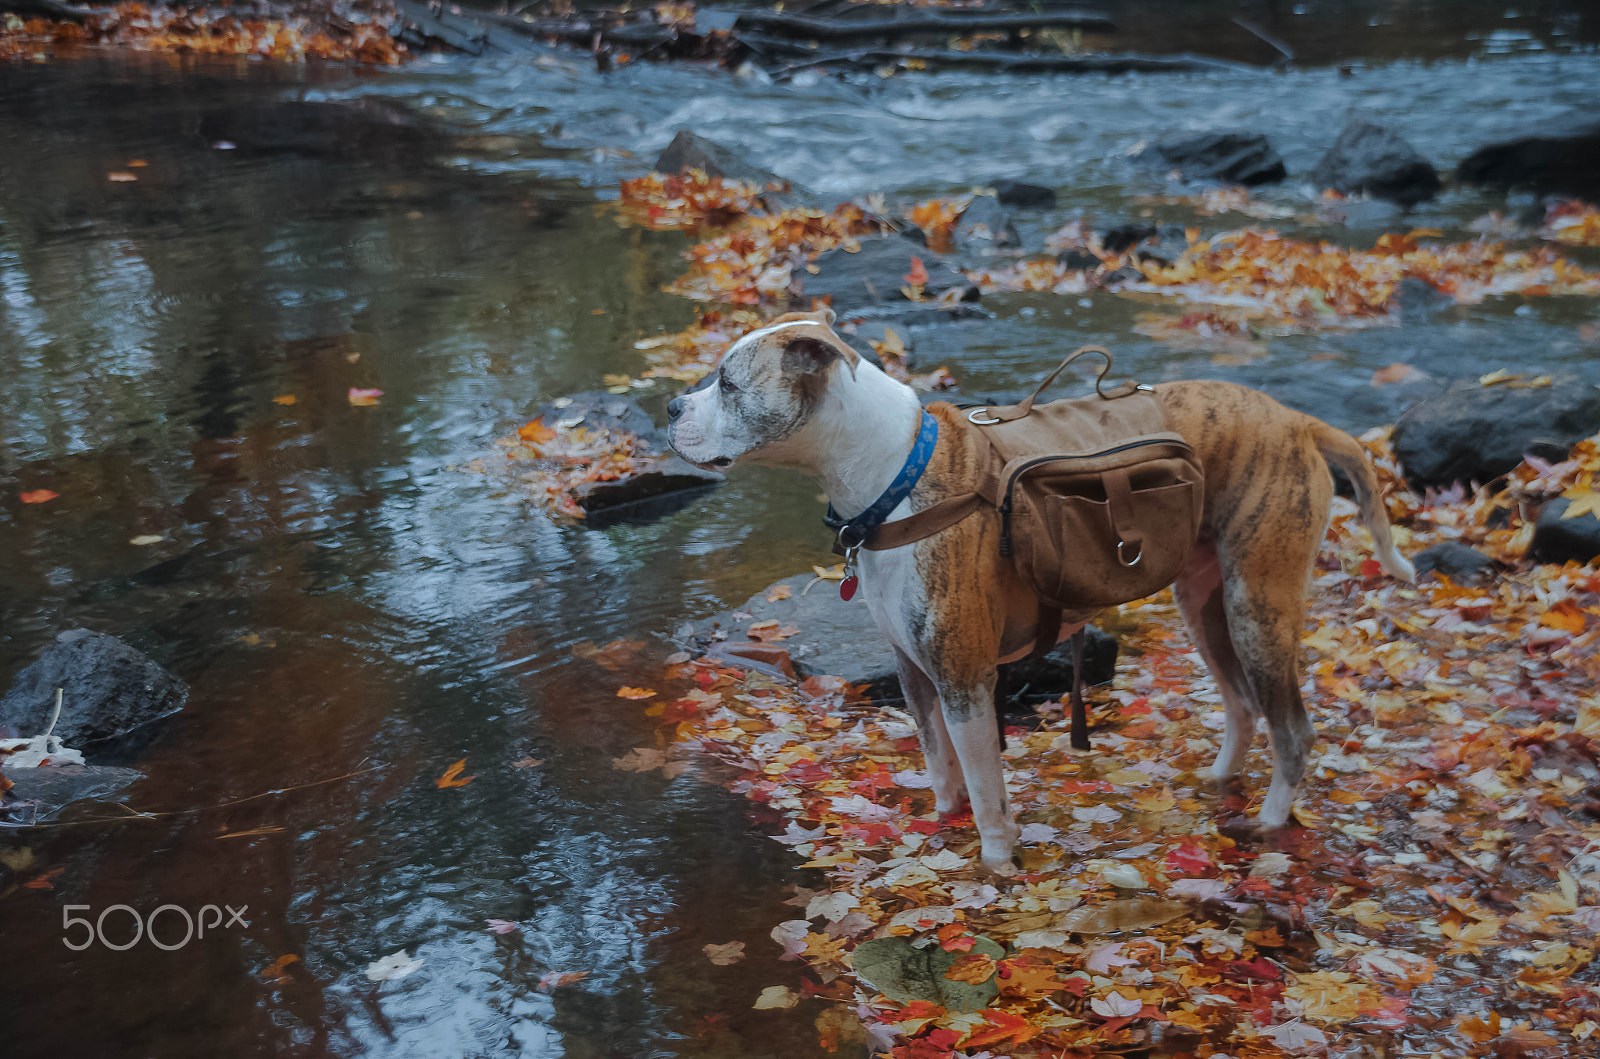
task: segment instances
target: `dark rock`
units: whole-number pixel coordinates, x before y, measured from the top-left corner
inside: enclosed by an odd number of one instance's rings
[[[1548,387],[1517,389],[1463,382],[1408,409],[1397,421],[1392,445],[1413,488],[1440,487],[1459,482],[1485,484],[1511,470],[1529,453],[1553,460],[1564,459],[1573,443],[1600,431],[1600,390],[1587,383],[1565,378]]]
[[[563,397],[541,405],[536,416],[551,428],[562,422],[574,426],[631,433],[647,441],[659,451],[667,451],[665,431],[657,427],[652,417],[630,397],[600,391],[586,391]]]
[[[156,662],[116,638],[81,628],[59,633],[56,642],[34,662],[19,673],[0,705],[0,723],[26,738],[45,732],[54,710],[57,688],[62,689],[62,710],[53,732],[66,746],[91,756],[96,749],[129,739],[131,733],[181,709],[188,697],[188,686]]]
[[[1168,170],[1178,170],[1185,180],[1216,180],[1247,186],[1252,186],[1284,180],[1287,172],[1280,157],[1263,135],[1245,132],[1209,132],[1159,142],[1147,148],[1136,157],[1139,161]]]
[[[1495,561],[1483,553],[1460,542],[1450,541],[1427,548],[1411,557],[1416,572],[1419,577],[1431,572],[1442,574],[1459,583],[1470,581],[1493,572],[1496,566]]]
[[[1123,283],[1140,281],[1144,279],[1144,274],[1132,266],[1124,266],[1099,277],[1100,284],[1107,288]]]
[[[704,491],[725,481],[725,476],[714,470],[697,468],[671,452],[664,429],[658,428],[651,416],[629,397],[601,391],[586,391],[543,404],[536,415],[552,428],[561,423],[630,433],[642,440],[645,455],[654,454],[634,473],[620,480],[583,483],[573,490],[574,497],[588,516],[586,524],[596,529],[623,522],[651,521],[684,508]]]
[[[1527,555],[1535,562],[1560,564],[1570,561],[1588,564],[1600,557],[1600,522],[1593,514],[1585,513],[1570,519],[1562,518],[1571,502],[1566,498],[1559,498],[1541,507],[1534,533]]]
[[[1100,244],[1109,253],[1120,254],[1145,241],[1157,237],[1158,229],[1154,223],[1133,222],[1108,229],[1100,235]]]
[[[1090,271],[1099,268],[1103,263],[1097,256],[1082,248],[1071,248],[1057,254],[1057,261],[1066,268],[1070,269]]]
[[[1404,139],[1389,130],[1358,119],[1350,122],[1307,178],[1319,188],[1329,188],[1345,194],[1364,194],[1409,206],[1434,198],[1442,185],[1435,168]]]
[[[1556,193],[1593,199],[1600,198],[1600,123],[1590,113],[1572,112],[1554,120],[1521,132],[1512,138],[1480,148],[1460,163],[1455,175],[1460,182],[1503,188],[1527,188],[1543,193]]]
[[[119,767],[82,765],[46,765],[36,768],[8,769],[5,774],[14,785],[0,810],[30,822],[46,822],[56,817],[65,806],[82,801],[119,802],[121,793],[143,775],[137,770]]]
[[[963,299],[977,299],[977,289],[945,258],[909,240],[896,236],[860,239],[860,251],[851,253],[842,248],[825,251],[814,260],[819,274],[803,274],[801,299],[831,298],[831,307],[841,316],[867,306],[897,303],[904,307],[909,300],[901,293],[914,258],[920,259],[929,276],[924,288],[927,297],[934,298],[953,288],[963,291]]]
[[[1153,240],[1148,240],[1136,250],[1136,256],[1141,261],[1148,261],[1163,267],[1170,267],[1187,249],[1189,244],[1184,226],[1173,224],[1164,224],[1159,227]]]
[[[999,248],[1013,248],[1020,245],[1020,237],[1006,210],[994,196],[976,196],[962,212],[953,233],[955,244],[960,250],[982,252]]]
[[[1452,296],[1439,290],[1420,277],[1408,276],[1398,282],[1386,303],[1386,308],[1397,313],[1404,325],[1424,322],[1437,312],[1456,303]]]
[[[819,582],[802,595],[812,576],[806,573],[776,583],[791,586],[791,598],[768,602],[765,591],[754,596],[735,611],[751,616],[736,618],[728,611],[701,625],[698,636],[707,645],[721,636],[731,643],[749,642],[745,632],[752,623],[773,619],[798,628],[799,633],[780,642],[800,676],[831,675],[868,686],[869,694],[879,700],[901,698],[893,648],[883,638],[866,605],[859,599],[847,602],[839,598],[837,582]],[[1056,697],[1071,689],[1071,643],[1061,643],[1044,658],[1003,665],[1000,687],[1010,698],[1031,701]],[[1118,645],[1112,637],[1091,625],[1085,655],[1085,681],[1090,684],[1106,682],[1113,677]],[[729,657],[725,647],[718,657]]]
[[[653,169],[658,172],[676,175],[686,168],[700,169],[709,176],[753,182],[763,187],[770,183],[785,184],[783,178],[745,161],[733,150],[686,129],[680,129],[655,162]]]
[[[1007,179],[994,182],[993,187],[999,203],[1004,206],[1022,209],[1049,208],[1056,206],[1057,196],[1053,189],[1041,186]]]
[[[908,326],[896,320],[888,319],[873,319],[847,325],[839,333],[854,348],[875,365],[882,367],[881,360],[871,342],[887,342],[889,331],[893,331],[904,348],[904,364],[909,369],[915,369],[914,343]]]

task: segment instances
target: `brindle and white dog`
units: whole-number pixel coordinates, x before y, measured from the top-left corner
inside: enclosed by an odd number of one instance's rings
[[[1390,576],[1411,581],[1414,569],[1394,548],[1371,467],[1353,438],[1253,390],[1225,382],[1195,381],[1156,386],[1169,426],[1192,444],[1206,477],[1202,533],[1192,559],[1174,586],[1178,606],[1223,696],[1226,726],[1212,775],[1222,782],[1237,776],[1260,716],[1268,722],[1274,774],[1257,822],[1268,829],[1286,824],[1315,736],[1300,695],[1299,649],[1308,580],[1327,526],[1333,487],[1326,460],[1340,467],[1352,482],[1379,561]],[[860,573],[866,605],[896,652],[900,678],[919,731],[938,811],[954,812],[969,798],[987,868],[1009,875],[1018,831],[1007,802],[993,713],[997,663],[1025,656],[1034,642],[1037,608],[1034,595],[1000,554],[998,513],[983,506],[978,513],[914,545],[860,554]],[[916,393],[863,359],[832,331],[833,313],[789,314],[733,344],[710,383],[669,403],[669,441],[689,462],[723,468],[739,460],[794,467],[818,478],[836,510],[848,516],[866,509],[895,479],[918,433],[921,411]],[[983,459],[952,405],[934,404],[941,431],[934,455],[911,495],[890,516],[894,520],[971,489]],[[1063,638],[1093,615],[1067,614]]]

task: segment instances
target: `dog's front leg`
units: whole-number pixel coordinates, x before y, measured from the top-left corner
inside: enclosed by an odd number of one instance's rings
[[[1018,871],[1011,858],[1019,830],[1010,810],[1006,793],[1002,756],[995,736],[994,697],[996,671],[991,665],[978,680],[965,683],[941,682],[937,684],[945,725],[965,779],[975,822],[982,844],[982,861],[986,868],[1000,875],[1014,875]]]
[[[933,682],[911,658],[896,647],[895,653],[899,678],[909,711],[917,723],[918,732],[937,812],[943,815],[958,812],[967,804],[967,793],[961,766],[945,723],[938,692]]]

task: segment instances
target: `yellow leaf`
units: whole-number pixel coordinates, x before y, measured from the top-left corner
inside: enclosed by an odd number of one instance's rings
[[[1562,521],[1587,514],[1600,519],[1600,494],[1596,494],[1592,488],[1593,483],[1592,475],[1586,475],[1583,479],[1563,492],[1562,496],[1569,500],[1569,504],[1561,516]]]
[[[1493,372],[1480,376],[1479,383],[1483,386],[1490,386],[1515,380],[1520,379],[1521,375],[1511,373],[1502,368]]]
[[[633,700],[640,700],[652,698],[656,695],[656,691],[651,689],[627,686],[622,686],[616,693],[617,697]]]

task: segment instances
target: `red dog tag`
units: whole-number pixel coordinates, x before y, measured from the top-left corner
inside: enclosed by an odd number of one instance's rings
[[[854,596],[857,590],[859,583],[858,576],[852,575],[841,581],[839,590],[841,599],[845,601],[851,600]]]

